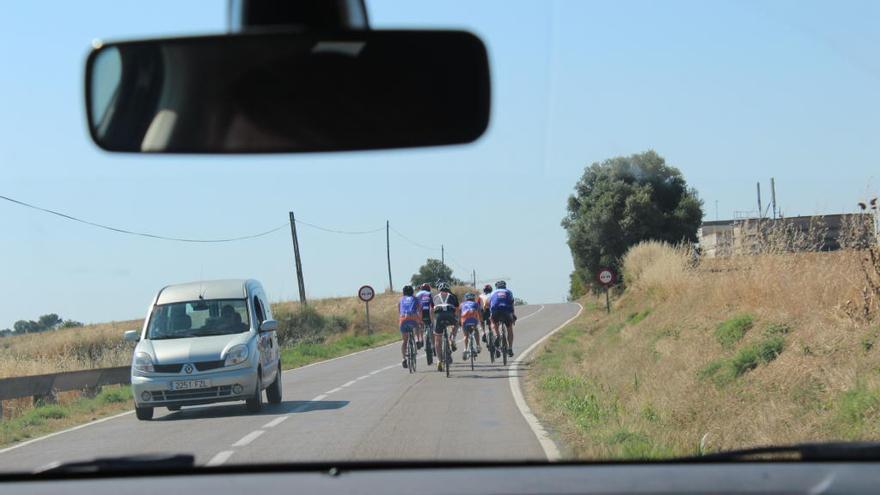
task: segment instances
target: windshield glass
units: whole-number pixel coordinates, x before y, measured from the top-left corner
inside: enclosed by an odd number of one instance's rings
[[[232,300],[205,300],[157,305],[152,312],[146,338],[154,340],[182,338],[232,334],[245,332],[249,330],[247,301],[242,298]]]
[[[186,114],[222,94],[200,85],[162,92],[129,80],[135,59],[111,53],[96,66],[94,101],[86,101],[86,59],[92,49],[119,40],[237,33],[239,2],[223,0],[126,2],[4,1],[0,53],[0,471],[28,471],[55,461],[160,453],[193,453],[199,467],[284,462],[643,460],[712,454],[741,448],[809,442],[880,441],[880,2],[873,0],[365,0],[370,30],[464,30],[479,37],[488,53],[490,118],[485,134],[471,144],[370,151],[197,155],[106,152],[91,140],[86,110],[124,135],[123,102],[155,106],[135,135],[157,140],[224,135],[209,121],[192,121]],[[359,125],[385,117],[334,123],[335,115],[268,72],[241,75],[216,56],[199,82],[236,74],[242,99],[272,130],[309,127],[302,115],[248,93],[266,83],[266,94],[295,96],[319,121],[310,142],[332,127],[357,141]],[[340,94],[335,110],[420,78],[360,86],[354,72],[348,82],[326,86]],[[308,49],[333,62],[359,56],[361,44],[328,39]],[[420,116],[421,98],[440,98],[428,88],[415,89],[406,116]],[[436,81],[466,82],[455,65]],[[395,121],[395,98],[386,98],[388,123]],[[301,67],[285,66],[284,75],[295,79]]]

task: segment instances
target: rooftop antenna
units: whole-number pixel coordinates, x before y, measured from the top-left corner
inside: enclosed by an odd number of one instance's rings
[[[763,218],[763,212],[761,199],[761,195],[760,182],[757,182],[757,196],[758,214],[759,218]]]
[[[771,191],[771,200],[773,216],[773,220],[777,218],[777,208],[775,188],[775,180],[772,176],[770,179]]]

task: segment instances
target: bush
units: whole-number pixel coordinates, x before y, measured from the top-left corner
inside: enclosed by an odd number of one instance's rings
[[[728,349],[732,348],[735,344],[741,340],[745,334],[753,326],[753,316],[746,314],[741,314],[733,317],[719,324],[715,331],[716,338],[723,348]]]
[[[282,345],[291,345],[299,343],[322,343],[327,336],[343,332],[348,328],[349,322],[347,318],[336,315],[326,317],[310,306],[304,306],[288,314],[279,317],[277,332],[279,340]]]

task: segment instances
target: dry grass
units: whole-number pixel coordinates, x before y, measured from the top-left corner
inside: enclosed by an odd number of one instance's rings
[[[577,322],[554,338],[537,360],[528,385],[536,410],[557,429],[575,457],[657,457],[692,454],[703,451],[813,440],[880,438],[880,381],[875,316],[855,314],[849,308],[862,297],[865,287],[860,251],[767,254],[708,260],[695,267],[689,251],[656,243],[647,243],[634,247],[624,260],[628,288],[609,317],[597,310],[587,311]],[[719,326],[727,320],[743,320],[747,316],[753,324],[743,326],[735,338],[719,338]]]

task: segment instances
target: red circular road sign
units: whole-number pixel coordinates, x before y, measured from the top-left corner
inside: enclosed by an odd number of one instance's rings
[[[368,285],[361,286],[358,291],[358,298],[364,302],[368,302],[372,300],[375,296],[375,292],[373,288]]]
[[[608,267],[603,267],[598,270],[596,275],[597,281],[601,284],[605,286],[609,286],[614,284],[617,278],[616,272],[612,269]]]

